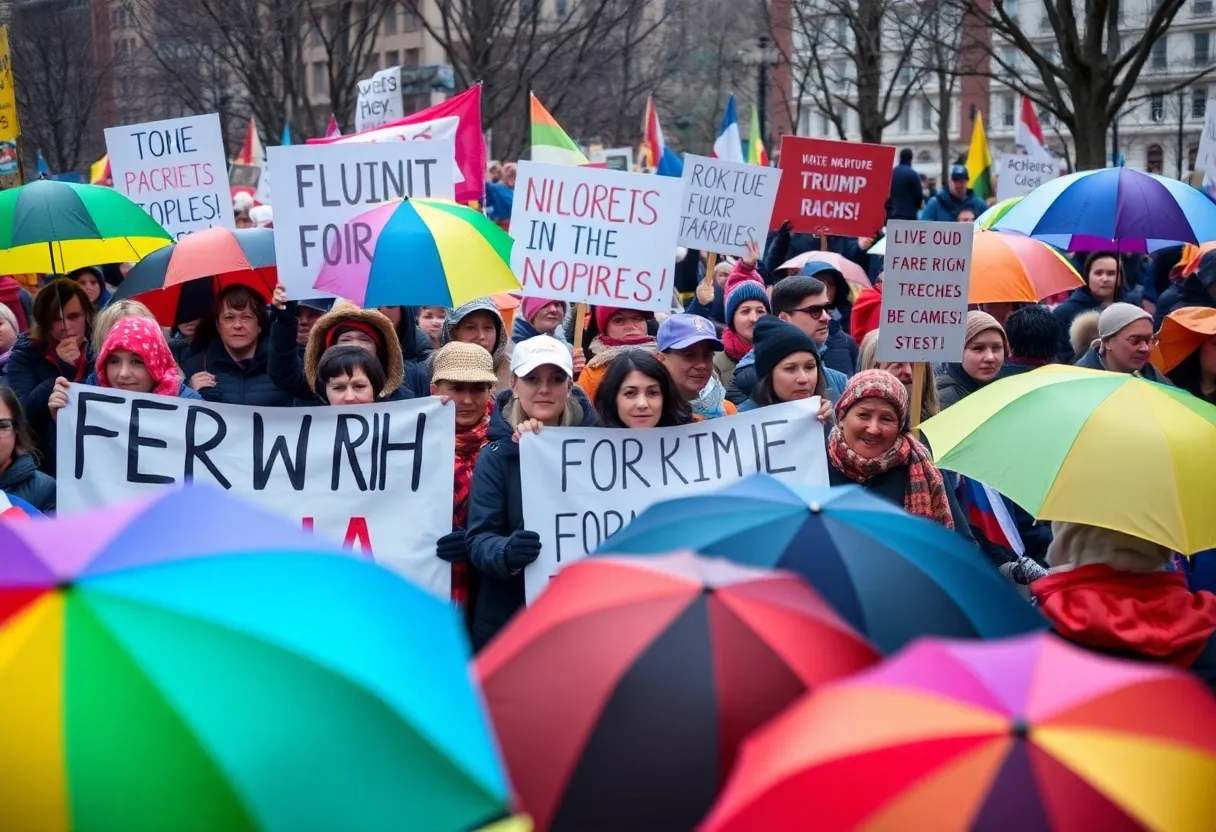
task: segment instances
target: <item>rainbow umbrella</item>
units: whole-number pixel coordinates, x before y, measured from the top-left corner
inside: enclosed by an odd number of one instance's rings
[[[968,303],[975,304],[1006,302],[1036,303],[1044,298],[1081,287],[1084,282],[1071,264],[1055,249],[1034,239],[1013,234],[977,229],[974,233]]]
[[[1216,701],[1199,680],[1176,668],[1098,656],[1046,634],[992,642],[921,641],[879,666],[813,692],[746,741],[738,766],[700,832],[750,832],[754,830],[1058,830],[1216,830]]]
[[[263,513],[218,490],[196,488],[165,492],[161,498],[58,518],[0,525],[0,830],[140,831],[145,830],[466,830],[508,816],[509,790],[484,713],[466,670],[470,654],[461,624],[449,605],[370,562],[336,553],[292,523]]]
[[[173,241],[171,235],[130,199],[112,188],[41,179],[20,187],[0,192],[0,273],[66,273],[82,267],[111,263],[136,261]]]
[[[324,263],[313,288],[343,296],[365,307],[424,305],[452,307],[486,295],[520,290],[520,285],[509,267],[513,238],[478,211],[441,199],[406,199],[383,204],[348,221],[342,233],[350,239],[366,239],[370,258],[356,253],[353,262]]]
[[[1060,365],[1051,365],[989,384],[921,425],[931,444],[937,465],[986,483],[1039,519],[1070,521],[1121,531],[1189,554],[1216,546],[1216,478],[1212,474],[1212,460],[1216,459],[1216,407],[1183,391],[1125,374]],[[1112,457],[1134,461],[1136,499],[1128,499],[1128,479],[1109,475]]]
[[[1024,197],[1018,196],[1003,200],[994,204],[985,210],[976,220],[977,227],[987,231]]]

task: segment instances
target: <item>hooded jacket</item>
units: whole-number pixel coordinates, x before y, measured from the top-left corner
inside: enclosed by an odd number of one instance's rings
[[[800,276],[814,277],[825,283],[831,283],[835,288],[833,308],[837,316],[833,319],[837,329],[843,329],[846,338],[851,324],[852,306],[850,285],[841,272],[825,261],[813,260],[805,264],[799,272]],[[855,372],[856,358],[856,346],[855,343],[852,367],[847,374],[851,376]],[[836,367],[839,371],[844,372],[842,368]]]
[[[198,390],[203,399],[215,403],[234,404],[254,406],[290,406],[293,402],[291,395],[279,389],[271,379],[268,368],[270,350],[268,338],[260,338],[253,356],[239,363],[229,355],[219,336],[211,340],[202,352],[191,357],[181,368],[187,382],[198,372],[209,371],[216,379],[216,385]]]
[[[524,574],[512,574],[505,560],[505,551],[510,534],[524,528],[518,444],[511,439],[514,429],[506,420],[502,409],[511,401],[512,393],[508,390],[496,395],[487,436],[489,442],[478,455],[474,471],[468,506],[466,544],[469,560],[482,573],[473,613],[471,633],[474,650],[483,647],[525,603]],[[596,424],[594,408],[579,388],[573,386],[571,395],[579,411],[576,415],[578,426],[588,427]]]
[[[940,188],[927,202],[920,215],[920,221],[957,222],[959,214],[964,208],[970,208],[977,218],[987,210],[987,204],[970,190],[961,200],[955,198],[948,187]]]
[[[38,470],[33,457],[27,453],[14,458],[8,468],[0,473],[0,491],[26,501],[43,513],[54,512],[56,505],[56,484],[54,478]]]
[[[448,311],[440,337],[441,346],[453,341],[452,334],[455,327],[468,315],[478,311],[490,312],[494,320],[496,329],[496,338],[494,348],[491,352],[494,363],[495,372],[499,380],[495,387],[495,393],[503,392],[509,387],[510,377],[510,362],[507,356],[508,334],[501,314],[492,298],[484,297],[475,299]]]
[[[945,372],[936,376],[935,381],[939,397],[940,409],[944,410],[986,385],[982,384],[970,376],[963,368],[961,363],[947,363],[945,367]]]

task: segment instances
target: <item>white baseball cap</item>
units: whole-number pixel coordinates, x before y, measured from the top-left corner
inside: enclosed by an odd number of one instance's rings
[[[573,364],[570,348],[550,335],[538,335],[515,344],[510,367],[514,375],[518,377],[524,376],[543,365],[553,365],[563,370],[569,378],[573,376]]]

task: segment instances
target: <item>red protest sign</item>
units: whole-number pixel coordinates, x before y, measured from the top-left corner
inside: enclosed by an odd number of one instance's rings
[[[874,236],[883,226],[886,218],[885,205],[889,195],[895,148],[890,146],[787,136],[782,139],[780,160],[782,173],[771,222],[774,229],[789,219],[795,232],[826,233],[847,236]]]

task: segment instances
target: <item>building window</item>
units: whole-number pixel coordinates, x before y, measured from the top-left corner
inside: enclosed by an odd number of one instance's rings
[[[400,65],[399,60],[399,52],[396,50],[391,50],[384,53],[384,67],[387,68]]]
[[[1163,171],[1163,151],[1160,145],[1156,144],[1152,144],[1147,148],[1146,159],[1146,168],[1148,173],[1161,174]]]
[[[369,77],[377,72],[380,68],[379,61],[380,57],[378,53],[372,53],[367,56],[364,71],[364,77]]]
[[[1163,121],[1165,116],[1165,111],[1164,94],[1159,92],[1155,92],[1150,95],[1150,117],[1152,121],[1157,122]]]
[[[1196,15],[1206,15],[1211,14],[1213,6],[1212,5],[1212,0],[1195,0],[1193,8],[1193,13]]]
[[[1039,17],[1039,30],[1042,32],[1048,32],[1052,30],[1051,22],[1049,16],[1045,13]]]
[[[905,65],[900,66],[897,73],[897,84],[902,87],[910,86],[911,82],[911,69],[906,63]]]
[[[568,5],[567,0],[555,0],[555,15],[559,18],[563,18],[567,15],[568,9]]]
[[[844,16],[840,16],[835,19],[835,31],[836,43],[843,46],[847,41],[847,34],[848,24],[847,20]]]
[[[320,61],[312,64],[312,90],[314,95],[323,95],[326,91],[326,65]]]
[[[1007,71],[1017,71],[1018,51],[1012,47],[1004,47],[1001,52],[1001,61],[1006,66],[1002,67]]]
[[[833,63],[831,73],[832,86],[836,89],[844,89],[847,79],[847,67],[844,61],[837,61]]]
[[[1054,126],[1055,122],[1054,114],[1051,111],[1044,108],[1038,108],[1038,115],[1041,126]]]
[[[1210,36],[1208,32],[1193,33],[1193,61],[1195,66],[1206,66],[1211,62],[1210,49]]]
[[[826,136],[830,135],[832,127],[831,121],[828,113],[820,113],[820,128],[821,126],[820,135],[822,136]]]
[[[1153,69],[1164,69],[1167,65],[1167,54],[1168,40],[1167,36],[1162,35],[1159,40],[1153,43],[1150,55],[1150,64]]]
[[[403,12],[403,25],[404,31],[409,32],[417,31],[420,27],[420,20],[415,8],[407,5]]]
[[[1005,0],[1004,7],[1006,13],[1011,20],[1016,23],[1018,21],[1020,10],[1020,0]]]
[[[910,106],[904,106],[900,111],[898,119],[898,132],[901,134],[907,134],[910,129]]]
[[[1007,128],[1013,127],[1015,123],[1015,107],[1016,103],[1015,98],[1012,94],[1006,94],[1002,96],[1002,125]]]
[[[921,130],[925,132],[933,131],[933,108],[928,99],[921,100]]]
[[[1206,115],[1206,110],[1207,88],[1192,88],[1191,111],[1191,117],[1195,119],[1204,119]]]
[[[311,44],[314,46],[324,46],[324,35],[321,27],[318,23],[314,22],[311,31]]]
[[[404,50],[402,66],[408,68],[418,68],[421,64],[421,49],[417,48],[413,48]]]
[[[386,12],[384,24],[385,34],[390,35],[396,34],[398,30],[398,24],[397,9],[395,5]]]

